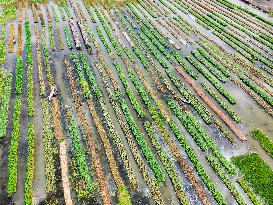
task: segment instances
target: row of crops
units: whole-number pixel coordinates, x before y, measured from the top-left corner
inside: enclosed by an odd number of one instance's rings
[[[240,150],[247,151],[247,140],[257,140],[268,160],[272,160],[272,142],[265,127],[252,131],[250,135],[243,128],[253,123],[244,114],[249,106],[257,107],[262,118],[269,127],[273,112],[272,70],[273,62],[272,21],[226,0],[199,1],[175,0],[160,0],[156,1],[138,0],[116,9],[82,2],[36,3],[18,1],[16,20],[0,21],[0,68],[0,101],[0,142],[7,147],[3,151],[4,177],[0,179],[4,188],[0,196],[4,204],[12,200],[20,204],[118,204],[122,205],[139,204],[271,204],[270,187],[271,169],[257,153],[239,156],[232,156]],[[58,88],[58,95],[49,98],[51,89]],[[241,98],[249,100],[247,106]]]

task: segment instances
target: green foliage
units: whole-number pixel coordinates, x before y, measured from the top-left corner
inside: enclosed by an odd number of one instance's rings
[[[73,45],[71,37],[68,29],[66,25],[64,28],[65,37],[68,48],[71,50],[73,49]]]
[[[203,59],[197,50],[193,50],[195,51],[192,51],[193,56],[208,69],[218,80],[224,83],[226,82],[226,79],[217,71],[205,60]]]
[[[3,95],[1,101],[2,104],[0,106],[0,138],[4,138],[6,135],[6,131],[8,119],[8,115],[10,104],[10,97],[12,85],[12,74],[10,73],[8,74],[7,75],[5,81],[5,86],[3,91]]]
[[[239,178],[238,177],[237,182],[243,189],[246,194],[250,199],[253,203],[254,205],[258,205],[262,204],[260,203],[252,189],[251,189],[245,180],[241,178]]]
[[[2,98],[3,98],[3,94],[4,88],[6,78],[5,69],[0,67],[0,103]]]
[[[208,151],[208,149],[210,149],[214,155],[221,163],[227,170],[230,174],[235,174],[236,172],[235,168],[232,166],[220,152],[213,139],[212,138],[207,132],[200,124],[197,119],[192,113],[183,114],[173,100],[168,100],[167,102],[169,107],[170,107],[173,112],[178,118],[193,138],[202,151]]]
[[[57,14],[58,8],[57,6],[57,11],[54,6],[52,6],[52,10],[55,23],[59,22],[59,19]]]
[[[80,141],[80,135],[73,115],[71,118],[69,124],[69,131],[72,141],[73,146],[73,150],[75,157],[79,174],[80,174],[82,179],[84,180],[86,184],[86,188],[88,191],[92,191],[94,187],[92,180],[90,176],[86,158],[85,154],[85,150],[81,144]]]
[[[257,128],[258,129],[256,129],[251,132],[251,136],[257,140],[258,140],[261,145],[269,155],[273,158],[273,143],[271,139],[264,133],[263,132],[262,130]]]
[[[43,99],[42,102],[43,123],[43,147],[45,162],[45,172],[46,180],[45,189],[47,194],[54,193],[56,190],[57,183],[56,174],[55,175],[56,171],[55,159],[58,155],[58,150],[59,150],[55,143],[56,138],[55,137],[52,128],[51,130],[52,122],[52,118],[51,113],[49,107],[49,103],[47,99]]]
[[[166,69],[166,72],[168,76],[174,84],[185,99],[191,104],[201,117],[207,124],[210,124],[211,122],[210,118],[202,107],[199,101],[195,100],[192,96],[192,93],[191,93],[185,89],[184,85],[183,85],[178,81],[176,76],[169,70],[171,69]]]
[[[24,199],[25,205],[30,205],[34,204],[32,203],[33,199],[32,200],[33,193],[33,189],[34,171],[34,160],[35,144],[35,140],[34,125],[31,123],[29,123],[28,126],[28,152],[27,167],[25,183],[25,194]]]
[[[74,62],[78,77],[79,77],[79,83],[82,89],[84,96],[86,99],[90,99],[92,96],[91,97],[91,92],[89,88],[88,82],[85,80],[84,73],[79,60],[77,55],[75,54],[71,54],[71,57],[73,61]]]
[[[232,104],[236,104],[236,101],[234,97],[219,84],[213,77],[200,66],[200,64],[195,61],[191,56],[187,56],[186,59],[200,72],[205,76],[218,91]]]
[[[256,193],[260,196],[265,200],[266,204],[273,204],[273,185],[272,187],[273,181],[273,172],[271,168],[264,162],[257,153],[252,153],[248,154],[239,156],[236,156],[232,158],[232,162],[236,165],[244,176],[245,180],[249,183]]]
[[[246,13],[247,13],[256,18],[272,26],[273,26],[273,22],[265,18],[260,16],[253,12],[249,10],[247,9],[249,8],[245,8],[235,4],[227,0],[216,0],[219,2],[232,9],[236,9],[237,11],[237,9],[245,12]]]
[[[215,93],[207,84],[203,83],[202,84],[203,88],[220,104],[234,120],[235,122],[240,123],[241,121],[241,120],[237,115],[227,104],[223,99],[222,101],[222,98]]]
[[[242,81],[243,82],[253,90],[260,96],[268,103],[272,106],[273,106],[273,98],[261,89],[255,84],[250,80],[249,79],[242,76],[239,77]]]
[[[129,193],[127,189],[125,188],[127,187],[120,187],[120,189],[119,187],[117,191],[118,201],[118,205],[132,205],[131,198]]]
[[[99,26],[96,26],[96,30],[98,35],[104,46],[106,50],[109,54],[113,51],[112,50],[109,45],[104,36]]]
[[[226,68],[224,68],[215,60],[209,56],[203,48],[197,48],[197,49],[202,56],[207,60],[214,66],[222,73],[227,77],[230,77],[230,73],[228,72]]]
[[[122,110],[127,121],[130,129],[138,144],[142,152],[151,168],[155,174],[157,180],[157,184],[160,188],[161,187],[166,178],[166,177],[161,169],[160,165],[159,165],[154,156],[153,153],[148,145],[147,141],[146,140],[143,135],[138,128],[133,116],[132,115],[129,109],[125,100],[124,99],[120,99],[119,101],[121,109]]]
[[[92,89],[95,94],[95,96],[99,99],[101,96],[102,98],[102,93],[100,89],[92,72],[91,69],[88,64],[88,61],[85,55],[81,53],[80,55],[80,59],[82,67],[85,71],[88,77],[89,83],[90,81],[91,87]]]
[[[0,5],[6,5],[16,3],[16,0],[0,0]]]
[[[31,38],[30,24],[29,21],[27,21],[25,22],[25,26],[26,42],[26,48],[27,62],[29,66],[32,66],[32,53]]]
[[[52,23],[49,23],[48,31],[49,33],[49,37],[51,49],[53,51],[57,50],[56,49],[56,45],[54,36]]]
[[[6,58],[6,53],[5,42],[4,44],[3,40],[0,39],[0,64],[3,64],[5,62]]]
[[[224,183],[230,191],[232,195],[233,195],[236,200],[238,204],[242,205],[246,205],[246,204],[236,188],[229,178],[226,172],[223,170],[221,165],[216,158],[211,155],[208,154],[206,157],[208,161],[214,170]]]
[[[21,100],[20,98],[16,98],[14,104],[14,110],[12,122],[12,135],[9,153],[9,166],[8,164],[9,172],[8,179],[7,192],[9,196],[10,196],[16,192],[17,188],[17,177],[18,157],[18,149],[20,133],[20,125],[21,105]]]
[[[103,17],[101,13],[98,9],[95,9],[96,14],[100,21],[108,37],[116,52],[118,56],[121,56],[122,52],[122,50],[116,41],[115,37],[113,35],[111,30],[110,30],[105,22]]]
[[[11,7],[9,8],[5,8],[0,16],[0,24],[4,24],[11,20],[16,18],[16,14],[17,10],[16,7]],[[6,2],[10,2],[12,3],[16,1],[13,0],[10,1],[6,0],[6,1]],[[0,2],[0,5],[4,3]],[[10,3],[6,3],[8,4]]]
[[[173,50],[172,53],[174,57],[175,57],[178,62],[182,67],[189,75],[195,79],[198,79],[199,77],[197,73],[192,70],[180,56],[177,51]]]
[[[183,147],[189,158],[196,170],[201,179],[207,187],[208,189],[212,194],[212,195],[217,202],[222,205],[225,205],[226,203],[220,191],[218,190],[213,182],[203,167],[192,148],[187,140],[182,134],[178,127],[175,123],[174,121],[170,121],[169,124],[170,128],[172,132],[176,137],[182,147]]]
[[[124,86],[126,93],[128,96],[133,107],[136,111],[139,117],[143,118],[146,115],[142,107],[139,103],[135,96],[134,95],[128,81],[127,80],[125,75],[120,64],[119,63],[115,61],[113,63],[116,68],[118,72],[119,77]]]
[[[202,136],[195,128],[188,116],[183,114],[180,110],[176,105],[174,101],[173,100],[169,100],[168,102],[167,100],[168,105],[181,122],[192,137],[196,143],[200,148],[203,151],[208,151],[208,149],[207,145]]]
[[[157,16],[157,14],[152,11],[142,0],[137,0],[140,5],[154,18],[158,17]]]

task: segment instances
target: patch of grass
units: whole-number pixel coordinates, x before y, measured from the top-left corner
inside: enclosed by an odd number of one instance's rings
[[[238,156],[232,158],[232,162],[236,165],[244,176],[245,180],[249,183],[256,193],[261,196],[264,200],[266,204],[273,204],[273,175],[273,171],[260,157],[257,153],[253,153],[249,154]]]

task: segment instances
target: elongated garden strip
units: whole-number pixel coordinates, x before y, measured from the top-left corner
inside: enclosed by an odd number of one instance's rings
[[[83,146],[81,144],[80,140],[80,136],[78,128],[76,124],[76,122],[75,118],[71,113],[71,111],[67,111],[67,118],[69,130],[69,133],[72,140],[73,150],[74,153],[77,166],[80,176],[84,179],[86,187],[87,190],[90,191],[93,189],[93,185],[92,180],[89,173],[90,171],[87,164],[87,160]]]
[[[21,98],[16,98],[14,102],[14,108],[12,125],[13,131],[12,129],[11,143],[9,151],[9,166],[8,164],[9,172],[8,179],[7,192],[9,196],[13,195],[17,190],[17,175],[18,169],[17,171],[18,165],[18,151],[20,132],[20,126],[21,106]]]
[[[259,142],[266,152],[273,158],[273,143],[271,139],[260,129],[256,129],[252,131],[251,134],[252,137],[259,141]]]
[[[6,137],[6,133],[8,120],[8,116],[10,105],[10,99],[12,84],[12,74],[10,73],[9,72],[6,76],[6,78],[2,80],[5,82],[5,85],[3,89],[3,95],[1,100],[0,111],[0,139]]]
[[[55,158],[58,154],[58,148],[54,143],[55,139],[54,134],[51,129],[52,123],[52,117],[50,111],[50,106],[47,100],[42,100],[43,123],[43,145],[45,160],[45,169],[46,183],[45,187],[46,189],[46,193],[54,193],[56,190],[57,183],[56,179],[56,175],[55,173],[57,168],[55,164]]]
[[[89,41],[88,33],[85,28],[84,23],[79,21],[78,24],[79,27],[84,41],[84,43],[89,54],[91,54],[92,50],[92,44],[90,40]]]
[[[250,199],[254,205],[259,205],[261,204],[257,198],[254,192],[253,191],[246,182],[243,178],[239,178],[236,180],[239,185],[240,183],[240,185],[243,189],[244,191]]]
[[[0,39],[0,64],[3,64],[5,62],[6,58],[6,52],[5,45],[3,41],[3,40]]]
[[[61,167],[62,179],[64,191],[64,199],[66,204],[68,205],[72,205],[73,203],[70,190],[70,186],[69,177],[68,168],[67,151],[67,147],[65,142],[61,142],[60,145],[60,155]]]
[[[53,28],[52,23],[50,22],[48,27],[49,35],[51,49],[53,51],[57,50],[56,49],[56,45],[54,37]]]
[[[73,20],[74,19],[70,17],[68,20],[70,28],[72,32],[72,36],[73,36],[76,48],[79,50],[81,49],[81,46],[78,34],[76,28],[76,26]]]
[[[5,86],[4,87],[6,78],[6,73],[4,68],[0,68],[0,103],[3,97],[4,88]]]
[[[64,28],[65,37],[68,48],[71,50],[73,49],[73,45],[71,37],[67,27],[66,25]]]
[[[9,50],[8,48],[9,53],[13,53],[15,40],[14,37],[14,24],[12,24],[10,25],[10,29],[9,44]]]
[[[22,36],[22,2],[19,2],[18,9],[19,10],[18,15],[18,32],[17,30],[18,38],[18,43],[17,52],[17,56],[21,56],[22,52],[23,37]]]
[[[34,172],[34,163],[35,145],[35,137],[34,128],[34,124],[30,123],[28,125],[28,151],[27,168],[25,182],[25,191],[24,202],[29,205],[33,204],[33,190]]]
[[[27,62],[28,66],[27,77],[28,81],[27,90],[27,99],[28,111],[28,115],[29,117],[33,117],[34,115],[33,95],[33,71],[32,54],[31,38],[30,25],[28,21],[26,22],[25,23],[26,43],[27,51]]]

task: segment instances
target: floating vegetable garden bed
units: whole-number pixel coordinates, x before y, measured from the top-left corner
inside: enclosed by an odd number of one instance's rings
[[[2,190],[1,204],[23,203],[28,204],[114,204],[122,205],[141,204],[205,204],[272,204],[272,169],[265,163],[271,163],[273,156],[272,132],[273,100],[272,81],[273,55],[273,24],[269,17],[243,3],[231,2],[227,0],[153,0],[142,0],[84,1],[28,1],[0,0],[0,166],[2,176],[0,180]],[[236,157],[235,153],[247,153]],[[262,147],[255,147],[259,142]]]

